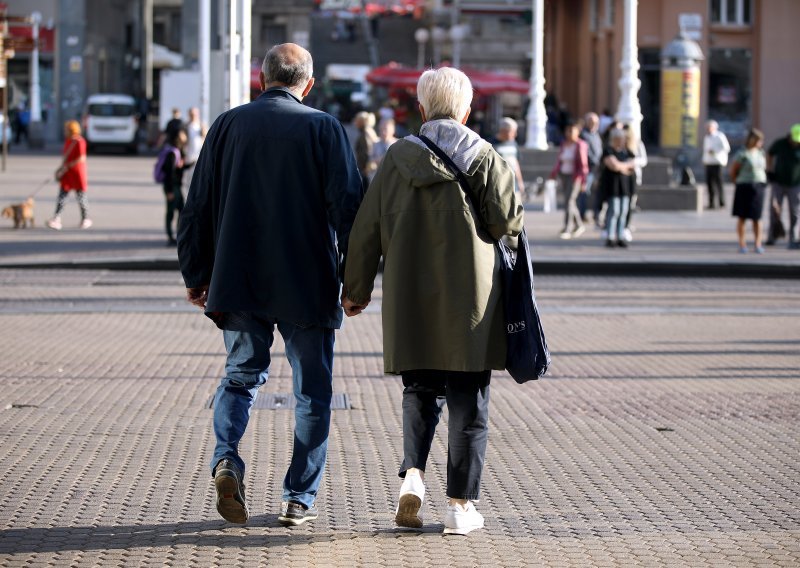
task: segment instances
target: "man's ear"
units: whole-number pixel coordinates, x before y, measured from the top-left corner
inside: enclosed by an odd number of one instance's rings
[[[471,112],[471,108],[468,108],[464,116],[461,120],[461,124],[464,125],[465,125]]]
[[[422,118],[423,123],[428,121],[427,120],[427,119],[424,107],[423,106],[421,103],[418,103],[418,107]]]
[[[266,78],[264,73],[263,70],[259,72],[259,84],[262,91],[266,91]]]
[[[303,89],[301,97],[302,98],[306,97],[313,87],[314,83],[315,83],[315,79],[312,77],[308,82],[304,89]]]

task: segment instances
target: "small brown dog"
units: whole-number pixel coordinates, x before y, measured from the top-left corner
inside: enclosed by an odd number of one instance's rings
[[[14,219],[14,229],[27,228],[30,223],[30,227],[34,227],[34,200],[32,197],[27,199],[23,202],[18,204],[13,204],[2,210],[2,217]]]

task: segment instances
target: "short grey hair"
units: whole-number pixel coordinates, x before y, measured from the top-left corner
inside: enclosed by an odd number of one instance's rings
[[[509,117],[503,117],[499,123],[499,130],[507,130],[509,131],[518,129],[518,123],[513,119]]]
[[[473,91],[469,78],[462,72],[454,68],[442,67],[442,68],[426,70],[420,77],[417,84],[417,99],[424,109],[428,120],[444,118],[451,118],[457,120],[461,120],[469,109],[472,101]]]
[[[267,52],[262,65],[262,70],[267,84],[274,83],[281,83],[290,88],[303,88],[313,76],[313,61],[310,53],[306,50],[292,44],[280,44],[274,46]]]

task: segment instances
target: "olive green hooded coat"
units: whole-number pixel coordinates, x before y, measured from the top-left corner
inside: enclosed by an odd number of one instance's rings
[[[514,172],[486,141],[458,122],[449,119],[426,122],[420,131],[448,154],[467,176],[471,190],[472,210],[453,173],[414,135],[394,143],[383,159],[359,209],[350,235],[345,276],[346,295],[360,305],[371,297],[380,257],[384,257],[382,312],[385,372],[396,374],[415,369],[478,371],[504,368],[506,347],[498,257],[492,239],[519,235],[523,222],[522,207],[514,192]]]

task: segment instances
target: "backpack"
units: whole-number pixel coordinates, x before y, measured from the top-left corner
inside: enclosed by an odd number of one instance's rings
[[[178,164],[180,157],[179,151],[176,147],[165,144],[161,149],[158,155],[156,163],[154,167],[153,174],[154,181],[157,183],[163,183],[166,179],[166,173],[164,169],[167,157],[171,152],[175,157],[175,164]]]

